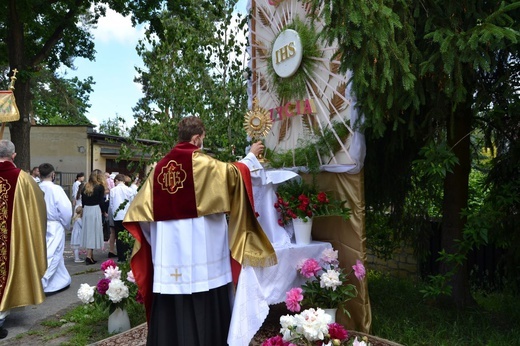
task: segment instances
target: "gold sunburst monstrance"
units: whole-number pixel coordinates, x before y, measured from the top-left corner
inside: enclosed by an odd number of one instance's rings
[[[254,139],[262,140],[269,132],[272,126],[272,123],[269,112],[261,107],[258,106],[258,100],[255,98],[253,101],[253,105],[251,110],[246,113],[244,123],[244,128],[249,137]]]

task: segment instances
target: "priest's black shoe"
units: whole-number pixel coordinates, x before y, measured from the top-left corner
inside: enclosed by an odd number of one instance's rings
[[[3,338],[7,337],[8,333],[8,330],[2,327],[0,327],[0,339],[5,339]]]

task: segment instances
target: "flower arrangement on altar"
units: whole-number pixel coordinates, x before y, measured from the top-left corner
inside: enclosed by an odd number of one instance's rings
[[[347,284],[348,278],[352,272],[358,280],[362,280],[366,276],[366,271],[362,262],[358,259],[349,273],[345,273],[343,269],[339,267],[338,255],[338,251],[331,248],[323,251],[319,259],[310,258],[303,261],[297,268],[298,272],[308,280],[300,287],[293,288],[286,293],[286,305],[289,311],[298,312],[301,310],[301,305],[330,309],[341,308],[345,314],[350,315],[345,306],[346,302],[357,296],[357,290],[354,284]]]
[[[109,313],[113,312],[118,308],[124,309],[126,303],[129,297],[134,297],[137,302],[142,304],[144,301],[140,292],[137,288],[133,274],[131,270],[126,273],[126,279],[122,280],[123,272],[113,260],[109,259],[101,264],[101,269],[104,273],[104,278],[100,279],[95,287],[85,283],[81,284],[77,294],[78,298],[85,304],[93,303],[101,305],[109,309]]]
[[[309,184],[300,179],[299,180],[293,179],[281,184],[276,191],[277,199],[274,206],[280,215],[278,222],[279,226],[284,226],[294,219],[299,218],[303,220],[308,220],[314,217],[321,216],[328,216],[333,215],[342,216],[346,221],[350,216],[350,209],[345,206],[346,202],[333,199],[324,192],[317,189],[314,184]]]
[[[341,324],[335,323],[331,323],[331,316],[327,314],[321,309],[311,308],[293,316],[289,315],[282,316],[280,319],[281,328],[280,333],[283,335],[279,335],[266,339],[261,346],[311,346],[315,345],[326,346],[339,346],[344,345],[367,346],[367,342],[358,340],[357,337],[349,340],[348,332]]]

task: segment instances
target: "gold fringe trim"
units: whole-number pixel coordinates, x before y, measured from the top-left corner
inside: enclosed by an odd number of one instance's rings
[[[244,257],[242,263],[243,266],[262,267],[267,267],[276,265],[278,263],[276,253],[274,253],[266,257],[259,257],[258,255],[248,254],[244,254]]]

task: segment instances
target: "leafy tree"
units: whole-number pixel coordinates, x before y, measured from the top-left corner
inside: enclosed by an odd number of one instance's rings
[[[92,90],[93,79],[89,76],[84,82],[75,77],[71,79],[67,79],[49,71],[44,68],[33,81],[35,84],[32,89],[34,98],[33,103],[33,117],[37,124],[50,125],[89,125],[90,122],[86,116],[87,111],[90,107],[89,100],[89,95]]]
[[[117,115],[114,119],[110,118],[102,122],[99,127],[99,133],[117,136],[128,136],[128,130],[125,124],[126,124],[125,119]]]
[[[155,17],[162,0],[136,1],[114,0],[64,0],[56,1],[24,0],[8,0],[0,2],[0,42],[0,63],[11,70],[18,69],[15,93],[17,104],[21,117],[19,121],[11,123],[11,134],[18,153],[16,159],[17,165],[24,169],[30,169],[30,115],[34,110],[32,103],[34,80],[45,68],[54,73],[61,64],[72,69],[74,57],[82,57],[92,60],[95,52],[91,34],[89,30],[106,11],[106,5],[122,15],[133,14],[132,20],[134,24],[145,21],[150,21],[152,30],[161,31],[160,27],[155,26]]]
[[[164,146],[157,146],[152,156],[156,159],[170,150],[177,138],[176,125],[181,118],[188,115],[196,115],[202,117],[208,131],[203,145],[221,159],[236,159],[231,155],[233,145],[237,148],[244,148],[246,144],[246,135],[242,128],[243,118],[247,108],[247,93],[243,76],[242,55],[245,49],[239,42],[238,36],[244,27],[244,18],[233,13],[235,1],[220,1],[189,1],[183,6],[171,3],[160,16],[160,24],[164,31],[162,36],[147,35],[147,40],[140,43],[138,50],[146,68],[138,69],[139,75],[136,81],[142,84],[145,95],[134,109],[136,122],[131,132],[133,137],[157,140],[163,142]]]
[[[412,161],[419,158],[419,148],[436,144],[451,151],[455,164],[444,170],[442,190],[442,247],[445,254],[456,262],[455,270],[444,264],[443,273],[452,274],[444,277],[450,304],[461,307],[472,303],[465,259],[458,256],[466,251],[461,244],[466,237],[465,230],[469,191],[468,184],[472,161],[470,136],[473,131],[495,119],[488,110],[512,117],[512,109],[503,105],[518,97],[510,91],[501,95],[505,100],[501,104],[491,101],[500,94],[498,90],[485,89],[486,76],[497,73],[506,61],[517,62],[518,44],[518,12],[519,2],[497,1],[471,1],[449,2],[434,0],[425,1],[397,0],[367,1],[334,0],[327,2],[315,0],[314,4],[324,4],[326,39],[339,42],[342,68],[354,71],[352,82],[360,110],[364,113],[367,139],[367,205],[390,210],[395,215],[403,215],[406,197],[412,183]],[[514,75],[509,72],[502,76],[502,84],[513,83]]]

